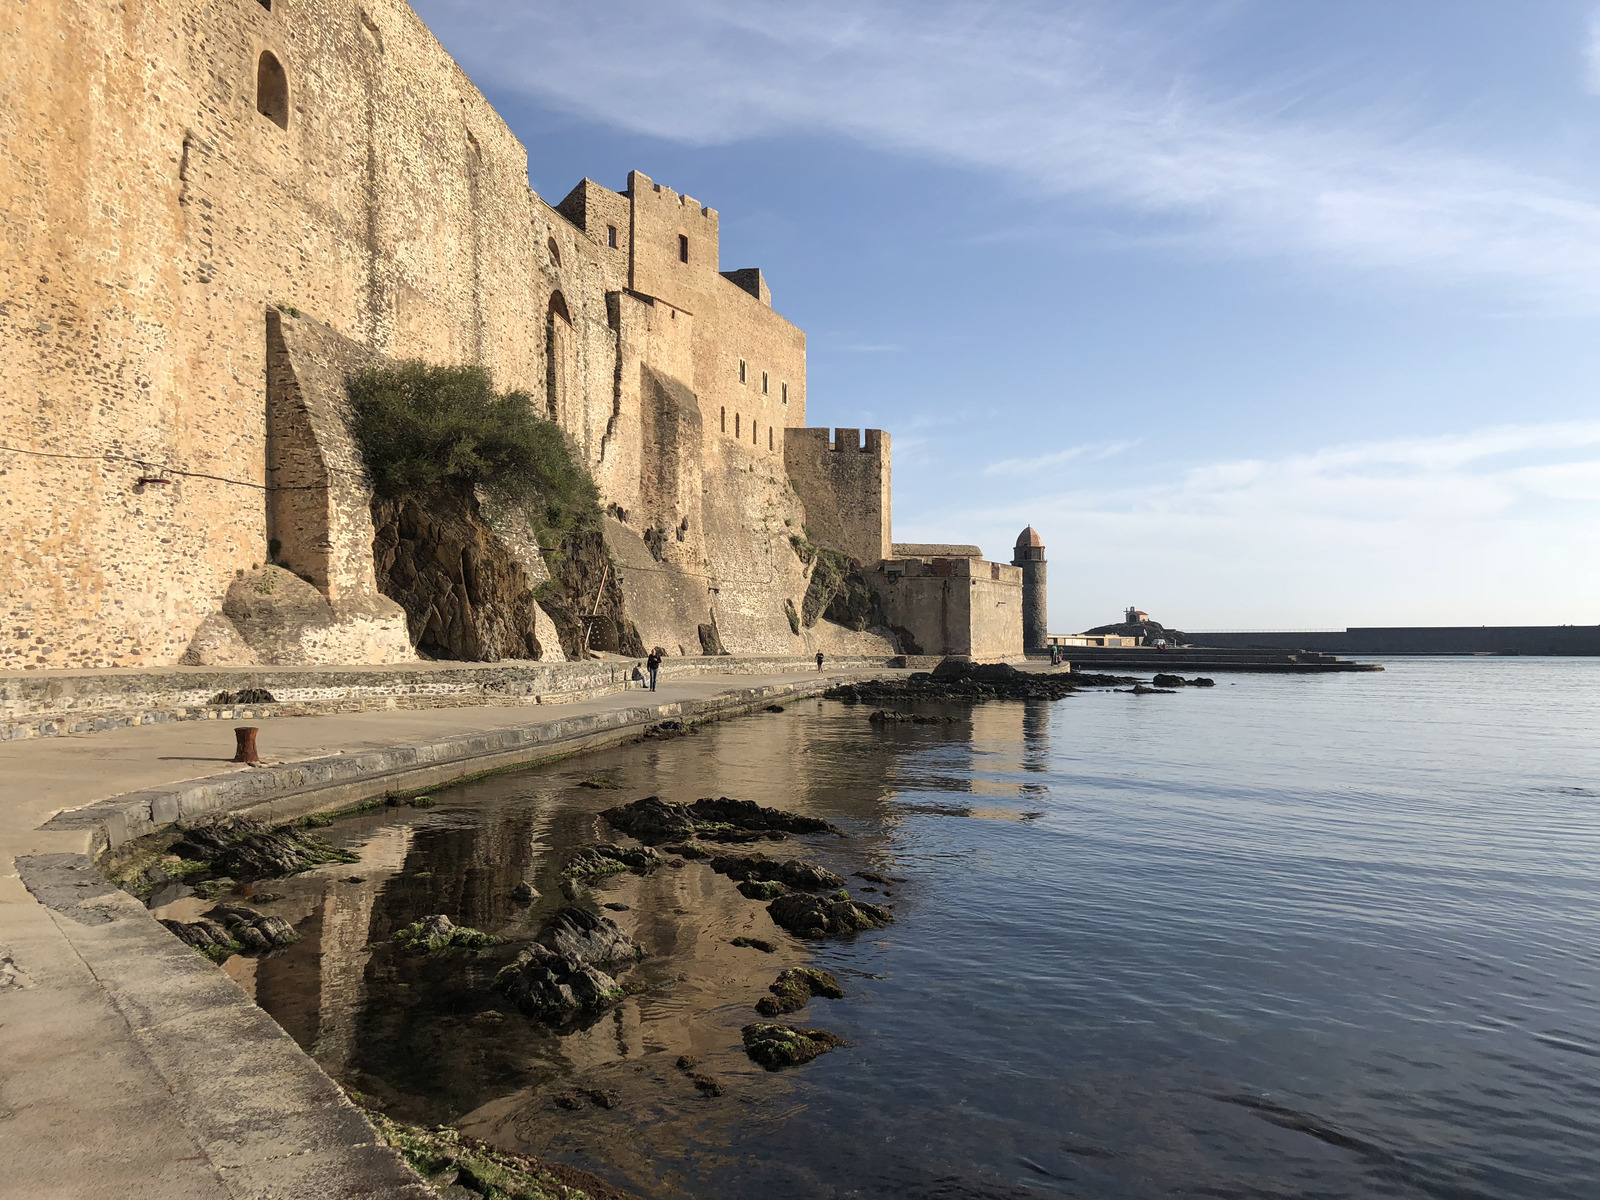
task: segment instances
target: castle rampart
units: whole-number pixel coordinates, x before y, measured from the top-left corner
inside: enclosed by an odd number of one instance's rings
[[[863,443],[860,429],[841,428],[831,432],[825,428],[790,429],[784,460],[792,485],[806,508],[808,537],[819,545],[844,552],[869,568],[892,555],[891,519],[890,438],[884,431],[868,429]]]

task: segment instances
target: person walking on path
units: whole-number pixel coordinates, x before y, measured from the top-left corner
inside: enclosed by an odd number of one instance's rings
[[[816,655],[816,660],[817,668],[819,672],[823,670],[824,658],[823,652],[819,651]]]
[[[646,662],[649,678],[649,688],[653,693],[657,688],[657,675],[662,660],[662,656],[659,648],[654,648],[650,653]]]

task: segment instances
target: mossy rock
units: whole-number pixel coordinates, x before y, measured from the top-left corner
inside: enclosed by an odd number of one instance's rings
[[[843,1039],[827,1031],[794,1027],[775,1023],[754,1023],[744,1027],[741,1032],[743,1044],[749,1057],[770,1072],[807,1063],[829,1050],[847,1044]]]
[[[837,999],[843,997],[843,990],[831,973],[812,967],[800,967],[783,970],[769,989],[772,995],[762,998],[756,1006],[758,1012],[769,1017],[795,1012],[805,1007],[813,996]]]
[[[474,951],[495,944],[497,939],[479,930],[455,926],[444,914],[433,914],[397,931],[394,937],[396,943],[405,953],[413,955],[434,954],[449,948],[459,948]]]

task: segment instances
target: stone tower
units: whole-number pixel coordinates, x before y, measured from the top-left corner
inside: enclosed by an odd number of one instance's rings
[[[1022,602],[1023,648],[1026,653],[1048,652],[1048,625],[1046,583],[1046,561],[1041,537],[1030,525],[1019,534],[1014,549],[1013,565],[1022,569]]]

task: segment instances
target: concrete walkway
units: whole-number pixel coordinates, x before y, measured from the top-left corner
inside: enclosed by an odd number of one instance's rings
[[[432,1196],[307,1055],[223,973],[164,930],[136,900],[104,883],[89,854],[171,820],[226,808],[280,817],[336,807],[398,787],[431,787],[490,767],[534,762],[628,739],[656,720],[742,711],[787,696],[809,695],[849,673],[809,674],[693,678],[666,682],[656,694],[634,690],[549,708],[475,707],[257,719],[263,768],[234,767],[231,726],[210,721],[142,726],[77,736],[0,743],[0,1164],[0,1200],[189,1200],[273,1200]]]

